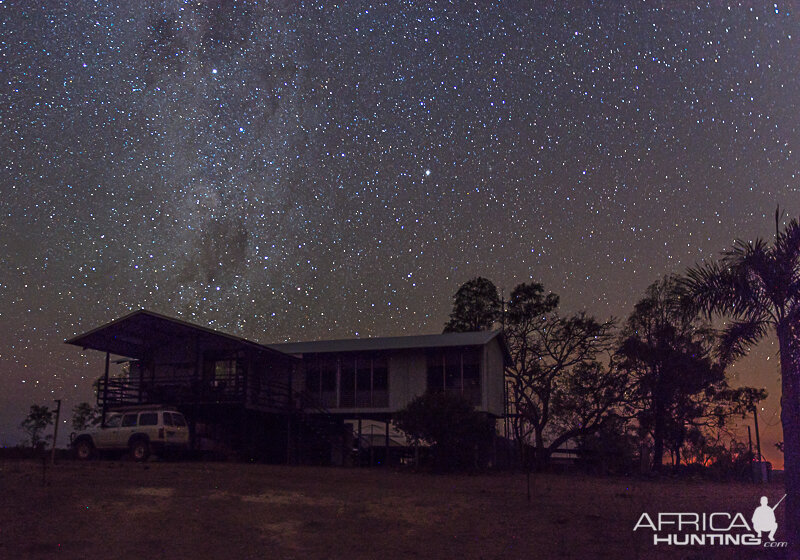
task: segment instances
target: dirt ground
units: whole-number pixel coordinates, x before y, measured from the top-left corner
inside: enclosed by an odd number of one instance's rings
[[[752,485],[589,477],[577,475],[533,475],[533,498],[528,504],[524,474],[497,474],[474,476],[436,475],[380,470],[257,465],[228,463],[154,462],[139,464],[123,461],[63,462],[47,470],[47,483],[43,486],[41,463],[0,460],[0,559],[76,558],[97,559],[360,559],[452,558],[465,559],[632,558],[783,558],[786,553],[755,547],[681,547],[653,546],[651,531],[632,531],[642,512],[654,514],[660,511],[742,512],[748,521],[761,495],[768,495],[772,504],[783,495],[782,485]],[[780,527],[783,507],[776,510]]]

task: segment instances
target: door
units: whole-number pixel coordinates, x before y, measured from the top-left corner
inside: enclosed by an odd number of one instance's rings
[[[166,445],[179,447],[188,445],[189,440],[189,432],[187,424],[182,414],[169,412],[163,412],[164,419],[165,439]]]
[[[94,435],[94,443],[97,448],[108,448],[115,447],[122,418],[121,414],[113,414],[106,419],[106,428],[99,428]]]
[[[127,447],[130,436],[137,431],[138,425],[138,413],[134,412],[132,413],[126,413],[122,416],[121,425],[117,432],[114,444],[114,447],[121,448]]]

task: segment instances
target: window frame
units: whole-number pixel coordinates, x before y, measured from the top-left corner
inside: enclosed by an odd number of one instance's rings
[[[430,391],[461,394],[474,406],[479,407],[483,405],[482,346],[465,346],[463,347],[431,348],[426,354],[426,390]],[[477,364],[477,376],[467,376],[467,379],[473,379],[477,381],[476,386],[468,388],[465,383],[465,355],[475,352],[476,362],[466,362],[468,365]],[[448,372],[448,367],[453,367],[448,361],[448,357],[453,357],[457,351],[458,358],[458,370],[457,383],[453,386],[448,386],[448,379],[452,377]],[[441,387],[436,387],[439,379],[441,379]],[[432,387],[431,381],[435,382]]]
[[[315,399],[323,405],[333,409],[384,408],[389,407],[389,389],[390,381],[388,356],[383,353],[342,352],[330,354],[317,354],[310,358],[306,370],[305,389]],[[326,391],[325,372],[334,379],[335,398],[331,398],[333,392],[329,383]],[[383,387],[376,389],[375,377],[376,371],[382,371]],[[369,378],[368,388],[363,387],[367,371]],[[381,393],[379,401],[377,393]],[[330,374],[335,373],[335,378]]]
[[[146,411],[148,412],[140,412],[137,422],[137,426],[159,426],[159,413],[154,411],[155,412]],[[154,417],[155,422],[146,423],[148,424],[143,423],[143,417],[150,417]]]

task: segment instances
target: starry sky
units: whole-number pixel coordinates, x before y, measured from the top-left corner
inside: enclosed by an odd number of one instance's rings
[[[457,286],[478,274],[490,278],[507,294],[518,282],[536,280],[562,296],[562,308],[624,318],[652,281],[717,255],[737,238],[771,237],[776,205],[797,217],[799,176],[800,5],[789,3],[708,4],[609,2],[276,2],[144,0],[133,2],[0,0],[0,444],[14,444],[21,435],[17,427],[30,404],[64,399],[65,410],[91,397],[91,381],[102,373],[103,355],[64,345],[63,340],[142,307],[264,342],[441,331]],[[780,438],[776,345],[769,340],[734,370],[734,382],[767,387],[772,395],[762,410],[765,453],[781,462],[771,445]]]

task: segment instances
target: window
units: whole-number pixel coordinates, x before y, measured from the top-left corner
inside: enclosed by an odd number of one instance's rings
[[[437,392],[447,392],[461,395],[473,405],[480,405],[482,400],[480,384],[480,361],[481,349],[477,347],[468,347],[429,351],[427,357],[427,371],[428,391]]]
[[[158,412],[148,412],[146,413],[141,413],[139,416],[139,426],[153,426],[158,425]]]
[[[337,362],[335,357],[327,357],[322,360],[320,365],[321,387],[321,404],[326,407],[335,407],[337,402]]]
[[[328,408],[379,408],[388,406],[388,367],[386,357],[355,354],[319,356],[308,358],[306,368],[306,391],[322,405]]]
[[[174,426],[179,427],[186,427],[187,425],[185,419],[183,415],[179,413],[173,413],[172,416]]]
[[[233,359],[226,360],[219,360],[214,363],[214,377],[212,383],[213,386],[219,388],[232,387],[236,385],[237,368],[237,361]]]
[[[163,412],[163,424],[166,426],[174,426],[173,422],[172,413],[167,412]]]
[[[356,379],[355,364],[355,359],[351,356],[343,356],[340,361],[340,395],[339,408],[351,408],[355,406],[355,383]]]
[[[356,407],[372,407],[372,359],[359,356],[356,360]]]
[[[444,357],[440,352],[432,351],[427,354],[427,385],[428,391],[435,392],[439,392],[444,391]]]
[[[461,352],[457,349],[447,349],[444,354],[445,381],[444,388],[445,392],[461,394],[462,390],[461,375]]]
[[[106,427],[113,428],[119,427],[121,423],[122,416],[118,414],[109,417],[106,422]]]
[[[480,348],[468,348],[462,354],[462,394],[468,401],[474,405],[481,405],[480,373]]]
[[[321,383],[320,364],[319,360],[313,358],[308,360],[305,371],[306,391],[317,398],[319,398],[321,393]]]
[[[126,414],[122,417],[121,427],[135,427],[137,424],[137,419],[138,413],[130,413]]]
[[[306,376],[306,392],[321,405],[327,407],[332,407],[336,406],[337,398],[337,363],[335,359],[325,356],[313,356],[308,358],[305,372]]]
[[[377,356],[372,359],[372,401],[371,403],[373,407],[389,407],[389,383],[388,364],[385,356]]]

